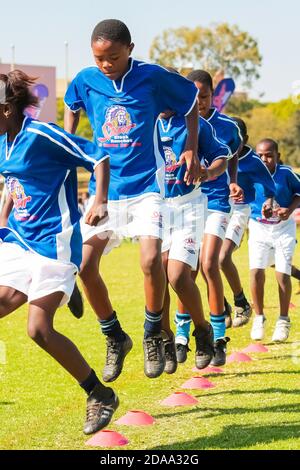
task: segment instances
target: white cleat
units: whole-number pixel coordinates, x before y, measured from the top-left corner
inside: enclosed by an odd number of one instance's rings
[[[259,341],[263,339],[264,335],[264,330],[266,319],[263,315],[256,315],[253,321],[251,332],[251,339],[257,341]]]
[[[277,320],[275,328],[272,339],[273,342],[283,342],[287,340],[289,336],[289,332],[291,327],[291,323],[290,320],[280,319],[278,320]]]

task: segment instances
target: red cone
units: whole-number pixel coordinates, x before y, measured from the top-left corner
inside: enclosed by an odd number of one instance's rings
[[[107,430],[102,430],[96,434],[90,439],[86,442],[86,445],[96,447],[111,447],[111,448],[120,446],[124,446],[128,444],[129,442],[125,437],[118,433],[113,431]]]
[[[250,357],[246,354],[239,352],[234,352],[228,357],[226,361],[227,363],[236,362],[248,362],[252,361],[251,357]]]
[[[196,376],[185,382],[181,387],[181,388],[188,389],[203,389],[214,388],[215,386],[214,384],[207,379],[203,377]]]
[[[263,345],[258,343],[259,344],[251,344],[247,347],[242,350],[243,353],[251,353],[251,352],[255,353],[259,353],[268,352],[268,348]]]
[[[155,423],[155,419],[150,415],[140,410],[132,410],[127,412],[127,414],[116,421],[116,424],[120,425],[135,426],[147,426],[152,425]]]
[[[203,375],[216,374],[223,373],[223,370],[220,368],[212,366],[209,366],[203,369],[199,369],[195,367],[191,370],[193,370],[193,372],[197,372]]]
[[[169,406],[190,406],[198,403],[198,400],[192,396],[187,394],[183,392],[175,392],[175,393],[168,397],[160,403],[162,404],[160,405]]]

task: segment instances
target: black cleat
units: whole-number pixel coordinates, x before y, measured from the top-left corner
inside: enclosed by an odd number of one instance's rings
[[[220,338],[216,340],[214,344],[214,348],[215,352],[214,351],[214,356],[210,364],[213,366],[221,366],[225,365],[226,361],[226,345],[230,340],[230,338],[226,337],[222,338]]]
[[[74,289],[70,298],[68,305],[69,309],[75,318],[79,319],[83,316],[84,310],[84,306],[82,296],[80,291],[76,282],[75,281]]]
[[[125,357],[129,353],[132,348],[133,344],[131,339],[124,331],[125,338],[122,342],[117,342],[115,338],[107,336],[107,349],[106,362],[104,367],[102,376],[104,382],[111,382],[117,379],[117,377],[121,374]]]
[[[177,362],[180,363],[184,363],[187,359],[187,354],[190,350],[188,346],[188,342],[186,345],[184,345],[180,343],[176,343],[176,352]]]
[[[175,345],[175,338],[173,334],[170,338],[166,335],[167,336],[163,338],[164,351],[165,355],[165,362],[166,360],[164,371],[168,374],[172,374],[176,372],[177,368],[177,361]],[[163,331],[163,335],[164,337],[164,333]]]
[[[208,366],[212,359],[214,354],[213,329],[209,322],[206,324],[210,327],[207,329],[201,329],[197,327],[192,335],[195,337],[196,346],[195,359],[195,364],[198,369],[202,369]]]
[[[103,388],[96,385],[90,394],[87,400],[87,405],[86,420],[83,430],[84,434],[92,434],[106,427],[110,422],[115,411],[119,405],[119,400],[117,396],[111,388],[111,393],[112,393],[110,398],[103,398]]]
[[[249,303],[248,302],[242,307],[234,306],[235,314],[233,321],[233,327],[240,327],[247,324],[249,321],[252,313],[252,309]]]
[[[164,371],[166,362],[165,357],[163,340],[161,335],[154,335],[143,340],[144,356],[144,371],[146,376],[150,378],[155,378],[160,376]]]

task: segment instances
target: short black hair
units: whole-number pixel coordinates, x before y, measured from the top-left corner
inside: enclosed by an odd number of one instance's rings
[[[241,134],[244,140],[245,140],[248,134],[246,123],[241,118],[237,117],[235,117],[231,118],[235,121],[239,128]]]
[[[130,32],[128,28],[122,21],[115,19],[108,19],[102,21],[96,25],[93,31],[91,38],[92,43],[102,40],[114,41],[129,46],[131,43],[131,36]]]
[[[198,81],[199,82],[208,86],[209,86],[210,89],[213,90],[213,81],[211,76],[207,71],[203,70],[193,70],[187,75],[187,79],[188,79],[194,82]]]
[[[271,145],[271,146],[273,149],[274,150],[278,153],[279,152],[279,148],[278,143],[274,140],[270,138],[265,138],[261,140],[256,144],[258,145],[264,143]]]

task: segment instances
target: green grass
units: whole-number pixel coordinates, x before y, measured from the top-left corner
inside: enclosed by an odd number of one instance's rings
[[[142,409],[153,415],[158,422],[153,426],[145,428],[132,428],[115,425],[113,420],[109,428],[125,434],[130,442],[126,449],[300,449],[300,321],[299,317],[300,297],[293,295],[292,301],[297,307],[291,311],[293,326],[289,341],[281,345],[269,345],[269,353],[260,355],[252,355],[254,362],[241,364],[228,364],[223,375],[209,377],[217,387],[208,391],[192,391],[199,400],[198,406],[186,408],[166,408],[158,403],[173,392],[180,389],[181,384],[193,375],[193,353],[189,354],[188,363],[180,366],[174,376],[165,375],[155,380],[146,379],[143,372],[142,338],[143,312],[143,279],[139,267],[139,255],[138,244],[125,243],[103,260],[102,271],[108,285],[114,305],[124,326],[134,341],[134,348],[126,360],[124,373],[113,385],[119,395],[121,404],[116,414],[116,419],[124,415],[129,409]],[[6,365],[0,363],[0,449],[85,449],[86,436],[81,433],[85,412],[85,396],[70,376],[26,336],[26,307],[1,321],[0,339],[5,344],[7,355]],[[85,314],[81,321],[75,320],[64,306],[57,314],[56,328],[71,338],[77,345],[93,367],[100,373],[104,364],[105,344],[92,311],[87,303]],[[265,306],[268,319],[265,345],[270,342],[274,324],[278,313],[278,300],[274,272],[270,269],[267,275]],[[229,353],[247,346],[251,342],[249,336],[250,324],[241,329],[229,330],[231,338]],[[246,242],[235,256],[248,294],[249,275]],[[200,280],[200,286],[207,310],[204,285]],[[297,284],[293,281],[293,292],[297,290]],[[231,301],[231,296],[226,285],[227,296]],[[298,252],[295,260],[299,264]]]

